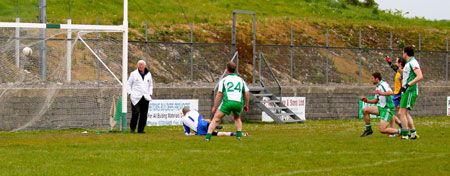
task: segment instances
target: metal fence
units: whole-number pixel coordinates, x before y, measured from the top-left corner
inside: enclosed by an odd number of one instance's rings
[[[257,52],[263,52],[282,85],[305,85],[316,84],[320,85],[341,84],[361,85],[369,83],[371,72],[381,72],[384,79],[393,84],[394,73],[385,62],[384,57],[389,55],[395,61],[394,57],[402,55],[402,51],[392,46],[395,42],[391,33],[384,43],[377,44],[377,48],[368,48],[362,42],[362,38],[369,36],[363,32],[349,37],[345,40],[360,42],[352,47],[337,47],[330,44],[342,45],[340,41],[330,42],[328,28],[324,34],[325,41],[318,41],[325,46],[307,46],[294,44],[296,39],[294,31],[291,27],[283,36],[289,43],[285,44],[281,41],[273,41],[277,44],[257,44],[252,31],[247,31],[252,41],[243,42],[255,48],[248,51],[239,51],[239,53],[249,52],[255,58]],[[47,30],[46,47],[42,48],[40,44],[44,39],[37,30],[29,29],[20,29],[19,38],[15,33],[16,29],[2,28],[0,32],[0,45],[2,49],[0,64],[0,87],[44,87],[50,84],[54,86],[119,86],[112,76],[98,60],[79,42],[74,39],[68,39],[63,30]],[[136,31],[144,31],[145,35],[135,32],[131,37],[129,44],[129,72],[136,70],[136,62],[141,59],[146,60],[156,83],[184,86],[195,85],[213,85],[220,76],[234,49],[240,50],[241,40],[236,34],[235,28],[222,26],[215,30],[205,32],[203,28],[212,28],[208,26],[185,25],[177,27],[166,26],[167,35],[172,35],[176,38],[165,38],[159,37],[157,32],[148,35],[148,22],[143,28]],[[425,51],[420,49],[423,36],[418,35],[416,57],[421,65],[425,81],[436,85],[448,85],[448,36],[446,40],[447,51]],[[121,45],[120,35],[105,33],[92,33],[84,36],[85,40],[101,57],[105,63],[117,77],[121,77]],[[248,82],[258,79],[259,72],[266,72],[257,68],[258,63],[250,58],[240,59],[239,68],[240,72]],[[20,47],[29,46],[33,49],[32,57],[26,57],[15,49],[16,41],[20,41]],[[73,43],[72,50],[70,78],[67,74],[67,40]],[[42,61],[40,54],[41,50],[45,51],[47,55],[46,63]],[[201,37],[216,39],[211,42]],[[224,40],[223,37],[230,37],[230,40]],[[222,43],[215,41],[229,41]]]

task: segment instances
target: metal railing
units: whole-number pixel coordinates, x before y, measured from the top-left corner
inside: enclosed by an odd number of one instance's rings
[[[270,65],[266,59],[262,52],[259,52],[259,64],[258,66],[260,71],[259,74],[259,80],[262,86],[265,87],[265,84],[263,82],[263,77],[261,75],[261,63],[264,62],[264,64],[267,68],[268,69],[270,74],[275,81],[278,87],[279,93],[279,100],[282,101],[282,87],[278,79],[275,75]]]

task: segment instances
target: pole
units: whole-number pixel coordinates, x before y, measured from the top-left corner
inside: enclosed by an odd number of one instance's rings
[[[360,29],[359,34],[359,86],[363,85],[362,84],[362,72],[361,74],[362,70],[362,32]]]
[[[329,80],[328,75],[328,62],[329,58],[328,57],[329,51],[328,46],[329,48],[329,43],[328,39],[329,35],[328,28],[326,30],[326,84],[327,86],[329,81],[328,78]]]
[[[191,28],[190,39],[190,78],[192,82],[193,80],[193,51],[194,53],[193,48],[193,23],[191,23],[190,28]]]
[[[40,29],[41,37],[42,40],[41,45],[41,64],[40,75],[42,80],[46,80],[46,39],[46,29]],[[39,8],[40,10],[40,23],[46,23],[46,0],[40,0]]]
[[[127,132],[127,89],[128,61],[128,0],[124,0],[124,4],[123,31],[123,40],[122,38],[123,44],[123,51],[122,58],[123,56],[122,63],[122,122],[121,120],[122,126],[122,132]]]
[[[17,27],[15,29],[15,64],[17,68],[20,68],[20,38],[19,40],[20,36],[20,29],[21,28]],[[20,23],[20,18],[18,17],[16,17],[16,23]]]
[[[290,49],[290,82],[292,85],[293,81],[293,29],[291,26],[290,31],[290,36],[291,40]]]
[[[146,54],[145,56],[146,60],[146,64],[149,65],[149,53],[148,38],[148,22],[146,19],[145,24],[145,38],[146,44],[145,42]]]
[[[256,14],[253,14],[253,51],[252,55],[253,59],[253,78],[252,76],[253,80],[252,83],[255,84],[256,80],[255,81],[256,69],[255,65],[256,59]]]
[[[101,76],[101,71],[100,62],[101,61],[97,60],[97,75],[98,79],[97,86],[98,87],[100,86]],[[99,52],[99,34],[100,33],[96,32],[96,46],[95,51],[97,55],[101,54]],[[97,26],[99,24],[99,20],[97,16],[96,18],[96,22]]]
[[[236,51],[236,14],[237,13],[233,12],[233,19],[232,34],[232,56]]]
[[[72,30],[70,27],[67,31],[67,60],[66,64],[67,68],[67,78],[66,80],[69,84],[71,81],[71,61],[72,45],[71,47]],[[67,22],[68,25],[71,25],[71,19],[68,19]]]
[[[391,30],[390,35],[390,58],[393,58],[393,48],[392,44],[393,40],[393,34]],[[388,75],[392,75],[392,69],[389,69],[390,74]],[[394,74],[396,74],[395,72]],[[394,81],[395,83],[395,80]]]
[[[447,34],[446,47],[446,77],[447,87],[449,83],[448,82],[448,75],[449,67],[448,69],[449,65],[448,57],[449,49],[449,37]]]
[[[419,32],[419,56],[418,61],[420,64],[421,58],[421,35]]]

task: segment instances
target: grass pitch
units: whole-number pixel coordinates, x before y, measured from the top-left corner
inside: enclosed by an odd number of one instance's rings
[[[83,134],[81,129],[53,131],[15,132],[0,132],[0,175],[307,175],[446,175],[450,175],[450,117],[424,117],[416,119],[416,127],[421,138],[417,140],[400,140],[399,137],[390,138],[378,132],[378,119],[373,122],[374,134],[364,138],[358,137],[364,131],[364,121],[358,120],[309,121],[304,124],[289,124],[285,125],[267,124],[244,124],[244,132],[248,132],[252,135],[238,142],[234,137],[213,137],[211,142],[203,141],[204,136],[184,136],[182,127],[147,127],[146,134],[98,133],[89,129],[87,134]],[[226,124],[222,131],[233,131],[235,126]]]

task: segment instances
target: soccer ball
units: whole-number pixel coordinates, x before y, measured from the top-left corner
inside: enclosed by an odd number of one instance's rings
[[[32,54],[32,49],[28,47],[25,47],[22,52],[24,52],[22,53],[26,56],[31,56]]]

